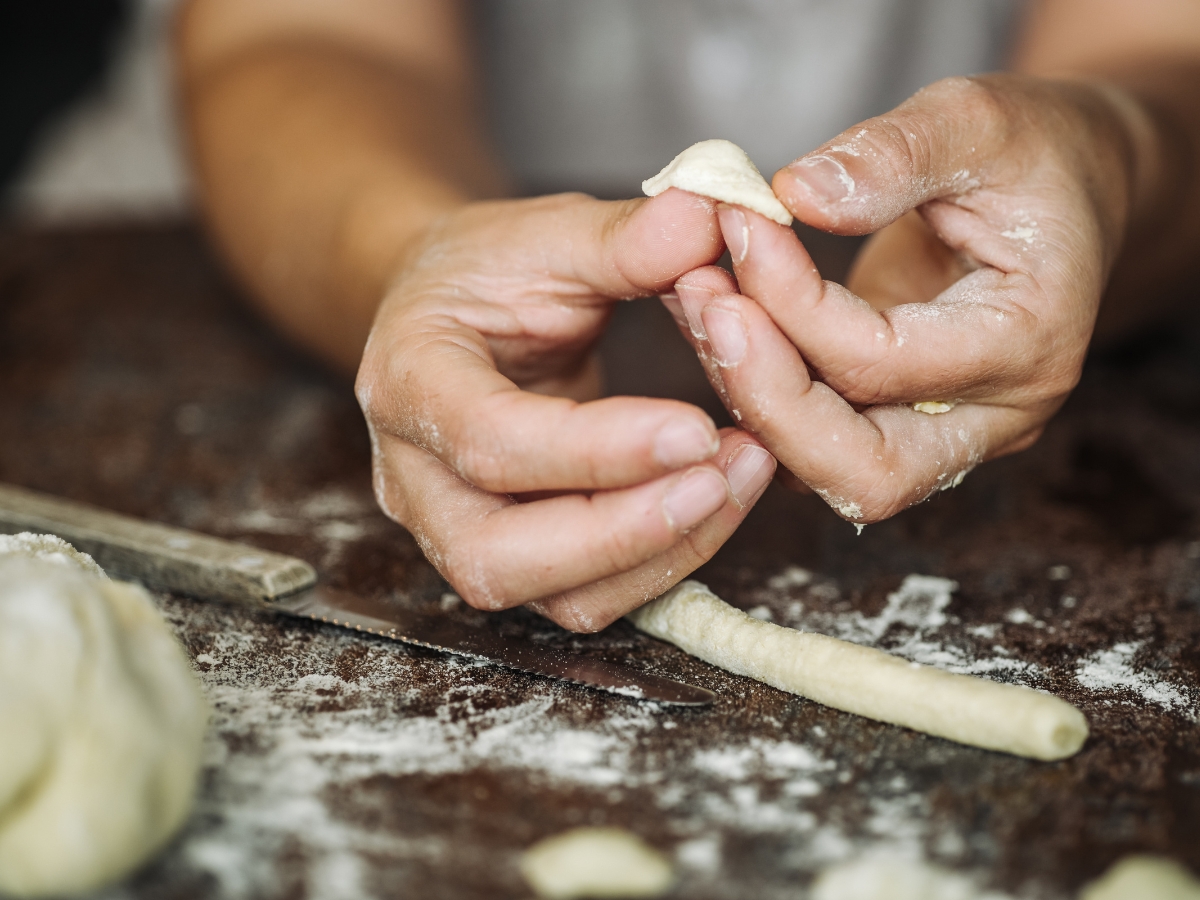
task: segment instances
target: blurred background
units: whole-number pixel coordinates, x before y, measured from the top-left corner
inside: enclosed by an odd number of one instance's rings
[[[718,135],[741,143],[766,175],[857,121],[893,107],[916,89],[943,76],[1000,67],[1022,4],[1016,0],[853,0],[856,27],[847,30],[844,3],[821,0],[594,0],[586,4],[537,0],[472,3],[481,38],[484,81],[497,149],[524,194],[580,189],[605,197],[639,196],[639,180],[663,167],[683,146]],[[190,209],[188,173],[175,111],[171,54],[172,23],[185,0],[44,0],[5,4],[0,16],[0,185],[4,218],[44,223],[181,216]]]
[[[50,224],[113,218],[153,218],[182,216],[189,208],[187,177],[174,112],[170,50],[171,22],[180,0],[41,0],[37,2],[4,4],[0,17],[0,176],[5,219]]]

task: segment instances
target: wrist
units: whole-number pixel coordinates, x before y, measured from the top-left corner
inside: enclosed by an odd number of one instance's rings
[[[1167,180],[1168,164],[1161,124],[1152,111],[1137,94],[1114,82],[1097,80],[1089,83],[1097,96],[1107,108],[1117,128],[1124,147],[1127,206],[1127,231],[1135,230],[1152,217],[1163,201]]]

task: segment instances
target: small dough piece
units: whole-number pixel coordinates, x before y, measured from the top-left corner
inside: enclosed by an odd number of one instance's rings
[[[545,839],[527,850],[520,860],[520,870],[538,896],[550,900],[572,900],[576,898],[656,898],[667,892],[675,881],[672,867],[664,857],[632,833],[618,828],[579,828]]]
[[[877,854],[856,859],[830,867],[819,874],[811,889],[811,900],[1012,900],[1006,895],[994,892],[981,892],[969,877],[932,864],[892,854]]]
[[[912,408],[916,411],[931,415],[943,414],[953,409],[956,404],[952,402],[938,401],[923,401],[912,404]]]
[[[713,139],[694,144],[679,154],[659,174],[641,183],[646,196],[655,196],[673,187],[752,210],[782,225],[790,225],[794,218],[778,199],[767,182],[745,152],[735,144],[727,140]]]
[[[627,615],[636,627],[714,665],[838,709],[970,745],[1045,760],[1059,760],[1077,753],[1088,736],[1088,723],[1080,711],[1063,700],[1023,687],[948,672],[907,661],[882,651],[818,634],[799,631],[756,619],[724,602],[698,581],[685,581],[664,595]]]
[[[196,784],[208,709],[184,652],[142,588],[106,579],[92,561],[54,537],[21,535],[0,545],[0,895],[30,897],[79,893],[95,889],[127,875],[165,844],[187,816]]]
[[[1135,855],[1124,858],[1113,866],[1099,879],[1084,887],[1078,900],[1178,900],[1200,900],[1200,883],[1184,866],[1170,859],[1147,855]]]

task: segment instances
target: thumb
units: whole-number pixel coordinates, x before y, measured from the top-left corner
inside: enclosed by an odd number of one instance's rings
[[[824,230],[844,234],[864,234],[876,232],[915,207],[931,200],[964,194],[981,186],[981,165],[998,155],[1006,134],[1004,112],[996,94],[984,79],[959,78],[941,80],[919,92],[892,111],[854,126],[811,153],[796,160],[775,174],[772,187],[779,199],[799,220]]]
[[[725,250],[713,200],[673,188],[653,198],[621,202],[607,202],[588,199],[576,209],[576,215],[556,222],[556,236],[559,246],[567,250],[575,278],[600,293],[612,297],[635,297],[670,289],[676,280],[685,273],[715,262]]]

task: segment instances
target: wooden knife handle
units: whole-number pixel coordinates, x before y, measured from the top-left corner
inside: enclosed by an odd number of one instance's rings
[[[210,599],[241,601],[257,605],[311,586],[318,580],[314,569],[302,560],[190,531],[141,520],[18,487],[0,484],[0,533],[12,534],[26,531],[56,535],[92,557],[112,577],[138,581],[149,588]]]

